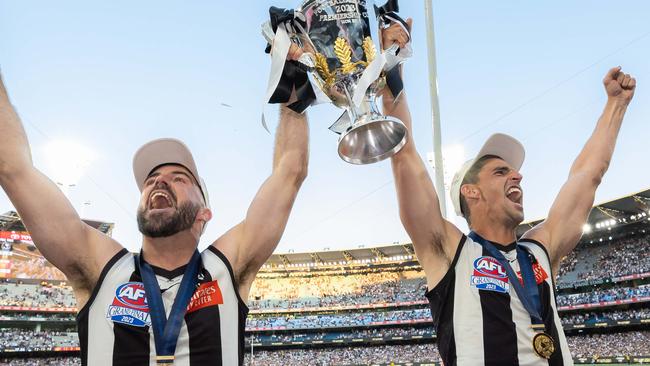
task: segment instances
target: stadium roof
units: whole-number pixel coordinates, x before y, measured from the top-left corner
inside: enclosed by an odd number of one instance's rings
[[[17,231],[26,232],[27,230],[24,225],[17,212],[13,211],[8,211],[0,216],[0,231]],[[115,223],[110,223],[96,220],[82,219],[86,224],[96,229],[105,234],[110,236]]]
[[[368,264],[380,264],[392,262],[405,262],[415,258],[413,246],[409,243],[394,243],[389,245],[369,248],[362,248],[337,251],[325,251],[306,253],[293,253],[273,254],[261,271],[277,268],[295,269],[299,270],[311,267],[350,266]],[[613,227],[638,223],[650,224],[650,188],[627,196],[596,205],[592,210],[584,229],[585,233],[593,233],[592,237],[602,230],[609,233]],[[517,229],[517,235],[521,236],[526,231],[543,221],[542,219],[532,221],[520,224]]]
[[[650,188],[642,191],[620,198],[599,204],[593,207],[588,219],[588,223],[591,229],[599,229],[601,226],[605,228],[620,224],[632,223],[637,221],[648,220],[650,213]],[[517,235],[520,236],[528,230],[543,221],[543,219],[536,220],[520,224],[517,230]]]

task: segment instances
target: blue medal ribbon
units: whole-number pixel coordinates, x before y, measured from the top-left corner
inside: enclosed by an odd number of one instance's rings
[[[467,235],[485,248],[491,256],[495,258],[504,268],[511,283],[524,307],[528,312],[531,318],[531,322],[534,329],[544,331],[545,326],[541,316],[542,308],[539,292],[532,266],[530,255],[526,249],[521,245],[517,243],[516,249],[517,251],[517,259],[519,263],[521,275],[524,283],[523,287],[516,274],[503,254],[493,244],[476,233],[472,231]]]
[[[198,273],[201,257],[197,249],[195,250],[186,268],[178,291],[173,303],[168,319],[166,315],[159,285],[154,272],[150,265],[144,261],[142,254],[136,255],[136,261],[143,283],[150,313],[158,364],[172,364],[174,359],[175,350],[182,323],[188,304],[195,291],[196,286],[198,282]]]

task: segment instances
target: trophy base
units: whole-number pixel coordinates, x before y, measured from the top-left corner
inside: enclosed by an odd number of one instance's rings
[[[390,157],[400,151],[407,141],[407,128],[399,119],[388,116],[372,115],[363,116],[351,126],[348,130],[341,134],[339,141],[338,150],[340,157],[346,162],[357,165],[375,163]]]

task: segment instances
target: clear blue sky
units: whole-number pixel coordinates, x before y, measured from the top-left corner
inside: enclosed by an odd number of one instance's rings
[[[259,124],[269,67],[260,30],[269,6],[294,7],[299,2],[129,1],[94,2],[82,1],[0,1],[0,66],[11,96],[25,124],[37,166],[49,175],[55,174],[47,163],[45,144],[55,140],[75,141],[94,151],[96,157],[69,196],[77,208],[90,201],[83,215],[116,223],[114,237],[133,251],[141,244],[134,217],[139,195],[132,177],[131,158],[136,149],[149,139],[171,136],[184,140],[192,149],[209,188],[215,216],[202,240],[204,246],[241,219],[257,189],[270,172],[273,140]],[[491,132],[506,132],[520,139],[527,148],[527,160],[523,168],[526,219],[543,218],[567,175],[570,164],[592,130],[606,100],[601,81],[607,69],[618,64],[638,78],[638,90],[627,115],[611,167],[597,194],[597,202],[612,199],[650,187],[650,171],[647,167],[650,113],[650,3],[646,1],[569,1],[522,2],[496,1],[434,1],[443,144],[463,143],[469,158]],[[299,196],[278,251],[351,248],[408,240],[399,221],[389,162],[354,167],[340,160],[336,153],[336,136],[326,129],[341,112],[330,104],[310,109],[311,137],[310,174]],[[414,17],[413,56],[405,67],[405,82],[414,121],[414,134],[422,155],[432,150],[431,126],[423,1],[401,0],[401,15]],[[11,203],[0,193],[0,211],[12,210]],[[277,114],[277,106],[264,107],[270,120]]]

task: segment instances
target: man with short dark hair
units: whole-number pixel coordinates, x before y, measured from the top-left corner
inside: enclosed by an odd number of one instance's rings
[[[516,139],[503,134],[495,134],[488,139],[475,158],[466,162],[453,179],[450,191],[455,213],[465,217],[472,231],[466,236],[441,214],[438,198],[426,168],[416,149],[411,135],[407,144],[392,160],[402,222],[412,241],[419,261],[425,272],[429,290],[426,295],[430,302],[439,350],[445,365],[569,365],[573,363],[556,309],[553,277],[557,274],[561,259],[575,248],[582,234],[582,229],[593,204],[595,192],[609,165],[625,112],[634,94],[636,80],[617,67],[608,71],[604,79],[607,102],[593,133],[574,162],[567,181],[561,189],[545,221],[528,231],[517,241],[516,228],[523,220],[523,194],[520,170],[524,160],[524,148]],[[384,96],[384,113],[401,119],[411,129],[411,121],[405,95],[396,100],[387,91]],[[398,27],[391,32],[384,32],[384,44],[399,43],[408,38]]]
[[[250,206],[243,221],[216,240],[202,253],[197,250],[199,239],[212,216],[207,190],[191,153],[184,143],[175,139],[158,139],[145,144],[134,154],[133,169],[136,183],[141,193],[137,214],[138,227],[144,237],[140,254],[130,253],[118,242],[83,223],[70,203],[56,185],[33,166],[27,136],[0,79],[0,184],[13,203],[41,253],[66,275],[74,291],[80,311],[77,320],[83,365],[137,365],[165,364],[186,365],[234,365],[243,363],[244,327],[248,309],[245,302],[257,272],[272,253],[280,240],[299,189],[307,174],[308,156],[308,128],[305,116],[281,107],[271,174],[261,187]]]

